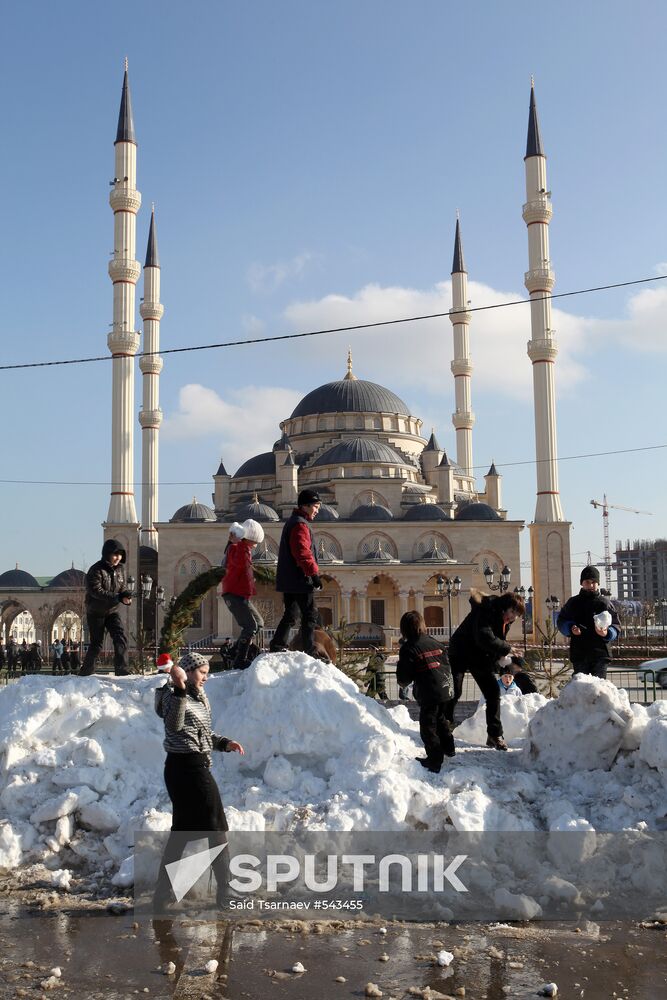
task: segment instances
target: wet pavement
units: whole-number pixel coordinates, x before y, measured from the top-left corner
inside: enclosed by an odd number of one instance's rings
[[[463,997],[474,1000],[535,997],[545,983],[555,982],[561,998],[652,1000],[667,995],[667,924],[559,924],[428,924],[292,921],[277,924],[199,923],[166,920],[136,922],[131,911],[114,917],[103,909],[35,911],[5,898],[0,907],[0,998],[30,997],[125,998],[141,995],[169,998],[254,999],[272,997],[278,1000],[326,1000],[373,995],[400,1000],[409,997]],[[437,955],[443,948],[455,956],[448,967],[437,966]],[[294,974],[292,967],[300,961],[306,971]],[[219,965],[208,973],[205,966],[214,959]],[[49,976],[59,966],[61,976]]]

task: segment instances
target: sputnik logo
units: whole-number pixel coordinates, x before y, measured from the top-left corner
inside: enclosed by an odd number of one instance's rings
[[[176,902],[181,901],[218,856],[228,845],[226,843],[191,855],[177,861],[169,863],[165,866],[174,894]]]

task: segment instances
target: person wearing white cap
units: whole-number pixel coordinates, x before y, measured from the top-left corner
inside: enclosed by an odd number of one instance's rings
[[[228,545],[225,552],[225,575],[222,581],[222,596],[231,614],[241,629],[232,666],[237,669],[243,669],[249,666],[248,652],[252,640],[264,624],[262,617],[249,598],[257,594],[252,564],[252,552],[256,545],[264,540],[264,531],[260,523],[250,518],[241,524],[235,522],[231,525]]]

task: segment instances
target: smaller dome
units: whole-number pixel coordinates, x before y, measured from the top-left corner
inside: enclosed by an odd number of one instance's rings
[[[473,502],[465,505],[455,514],[455,519],[461,521],[498,521],[502,519],[492,507],[484,503]]]
[[[178,509],[170,520],[170,523],[194,523],[215,522],[216,518],[214,511],[206,505],[198,502],[194,497],[192,502],[183,506]]]
[[[86,581],[86,575],[80,570],[71,567],[56,575],[48,584],[48,588],[76,588],[85,587]]]
[[[16,568],[7,571],[0,575],[0,588],[39,588],[41,584],[28,572]]]
[[[259,522],[263,522],[280,521],[279,516],[275,510],[267,504],[260,501],[256,494],[251,501],[238,507],[234,513],[230,518],[231,520],[242,521],[249,519],[253,519]]]
[[[275,476],[275,457],[273,451],[259,454],[243,463],[234,474],[234,478],[243,478],[260,476]]]
[[[323,522],[328,521],[334,521],[339,519],[339,513],[330,505],[322,502],[319,511],[314,520],[315,521]]]
[[[263,545],[257,547],[252,557],[252,562],[259,565],[270,566],[275,566],[278,560],[276,554],[266,545],[266,541],[264,541]]]
[[[447,514],[441,507],[436,504],[428,503],[418,503],[409,507],[404,515],[403,519],[407,521],[437,521],[450,520]]]
[[[350,440],[344,440],[328,448],[312,463],[313,467],[332,465],[338,465],[368,463],[387,464],[397,466],[409,466],[408,460],[391,446],[382,441],[371,438],[362,438],[358,437]]]
[[[349,519],[353,521],[386,521],[393,520],[393,514],[388,508],[383,505],[372,503],[359,506],[351,514]]]

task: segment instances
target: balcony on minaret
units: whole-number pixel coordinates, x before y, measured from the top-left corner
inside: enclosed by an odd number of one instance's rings
[[[472,313],[468,310],[452,306],[449,310],[449,317],[452,324],[470,324],[472,317]]]
[[[524,221],[529,225],[535,223],[540,223],[549,224],[553,214],[553,209],[550,198],[546,195],[524,203],[522,212]]]
[[[547,262],[547,266],[532,269],[526,272],[524,276],[524,283],[527,290],[531,293],[535,291],[551,291],[555,284],[555,274],[550,268]]]

